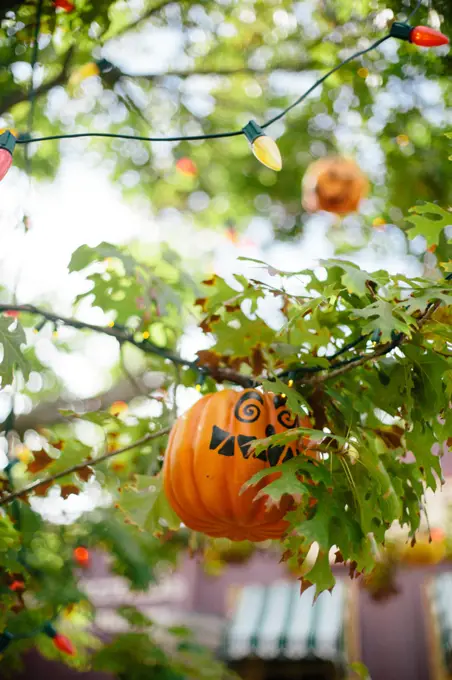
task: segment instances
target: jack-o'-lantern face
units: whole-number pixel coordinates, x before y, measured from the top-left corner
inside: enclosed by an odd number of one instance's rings
[[[294,502],[289,498],[283,500],[279,507],[267,508],[264,498],[255,499],[257,492],[277,477],[278,473],[269,475],[254,487],[240,493],[243,484],[258,471],[269,466],[276,466],[309,449],[307,438],[284,445],[273,446],[255,456],[250,449],[250,444],[257,439],[262,439],[298,426],[311,427],[308,418],[294,417],[287,408],[285,398],[251,389],[240,392],[226,390],[205,396],[177,421],[171,433],[166,453],[163,473],[166,493],[173,508],[188,527],[212,536],[221,536],[237,540],[259,541],[279,537],[288,528],[283,516]]]
[[[215,451],[220,455],[228,456],[241,455],[246,459],[251,456],[250,443],[258,439],[274,435],[277,431],[272,423],[262,423],[265,427],[264,435],[237,434],[223,430],[216,425],[212,425],[212,432],[209,450]],[[234,417],[237,423],[254,424],[259,427],[258,420],[266,417],[259,407],[264,405],[263,395],[257,391],[247,391],[237,401],[234,411]],[[256,458],[269,463],[270,467],[289,460],[294,457],[294,450],[290,444],[285,446],[281,445],[272,446],[258,454]],[[283,428],[288,429],[299,426],[299,416],[293,417],[286,407],[286,400],[279,395],[272,396],[277,421]]]
[[[303,197],[302,202],[304,208],[310,212],[322,210],[340,215],[344,215],[357,210],[361,201],[367,194],[369,186],[367,178],[354,161],[339,157],[333,157],[319,160],[310,165],[303,179],[302,186]]]

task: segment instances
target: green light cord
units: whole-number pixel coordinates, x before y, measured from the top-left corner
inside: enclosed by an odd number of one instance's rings
[[[206,134],[182,136],[158,137],[149,137],[137,135],[96,132],[73,133],[32,138],[29,134],[19,136],[16,143],[23,144],[46,141],[87,137],[114,138],[153,142],[168,142],[195,141],[235,137],[244,134],[243,129],[234,131]],[[351,61],[372,51],[392,36],[389,34],[377,40],[368,47],[353,54],[334,67],[319,79],[294,102],[278,114],[260,126],[263,130],[285,116],[295,107],[302,102],[318,87],[326,81],[329,77]]]

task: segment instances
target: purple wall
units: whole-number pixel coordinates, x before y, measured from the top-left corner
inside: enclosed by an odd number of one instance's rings
[[[445,563],[436,567],[413,567],[400,570],[397,579],[399,594],[384,601],[374,601],[365,590],[360,589],[358,597],[358,612],[359,618],[358,629],[362,660],[368,667],[372,680],[431,680],[429,676],[429,654],[426,631],[426,619],[422,592],[424,583],[436,573],[452,569],[452,565]],[[255,582],[268,584],[276,579],[288,577],[286,568],[278,562],[278,557],[267,554],[257,554],[245,565],[232,565],[220,577],[209,577],[204,574],[200,565],[194,601],[195,609],[200,612],[218,614],[224,613],[227,600],[227,592],[230,587]],[[339,567],[334,570],[337,578],[348,578],[346,571]]]

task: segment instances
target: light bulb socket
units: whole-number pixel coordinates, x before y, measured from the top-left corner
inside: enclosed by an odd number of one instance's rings
[[[99,69],[100,73],[106,73],[111,71],[114,69],[114,65],[111,62],[104,58],[100,58],[102,59],[95,60],[94,64],[95,63]]]
[[[50,622],[47,622],[43,627],[43,632],[49,637],[53,639],[57,635],[57,631],[56,630]]]
[[[394,22],[391,27],[390,36],[392,37],[411,42],[411,35],[414,28],[408,24],[400,22]]]
[[[8,151],[12,156],[16,143],[16,138],[10,131],[4,131],[0,136],[0,149],[4,149]]]
[[[265,136],[265,133],[261,127],[254,121],[250,121],[242,130],[243,133],[251,145],[259,137]]]
[[[4,631],[0,636],[0,652],[4,651],[9,645],[14,638],[13,634],[12,634],[8,631]]]

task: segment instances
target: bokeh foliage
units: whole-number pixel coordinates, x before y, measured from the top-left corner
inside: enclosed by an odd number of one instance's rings
[[[250,263],[253,278],[236,276],[233,285],[220,277],[207,278],[201,265],[194,280],[179,255],[166,245],[153,250],[140,244],[83,246],[73,254],[69,270],[82,274],[90,286],[74,300],[74,316],[81,300],[99,308],[139,344],[148,341],[155,350],[121,344],[122,363],[114,377],[127,373],[124,356],[133,352],[143,371],[161,375],[160,382],[140,395],[140,402],[81,413],[67,409],[58,421],[39,428],[32,447],[26,446],[19,418],[9,449],[19,462],[12,469],[16,489],[48,477],[49,481],[22,497],[17,510],[5,503],[0,516],[0,625],[20,634],[58,613],[59,628],[74,640],[79,654],[67,662],[79,668],[93,667],[137,680],[151,673],[162,680],[224,676],[225,671],[182,630],[170,631],[178,654],[168,654],[153,637],[152,624],[130,609],[122,612],[132,630],[103,648],[89,631],[95,613],[78,584],[71,549],[79,543],[109,552],[114,572],[127,578],[133,589],[146,589],[155,579],[158,565],[176,564],[189,540],[162,493],[160,471],[167,435],[93,466],[89,462],[173,423],[175,385],[194,386],[200,375],[191,367],[175,367],[158,348],[176,353],[188,321],[196,320],[213,344],[199,354],[200,365],[235,370],[250,376],[265,375],[264,390],[285,391],[291,410],[310,414],[314,431],[309,433],[322,455],[316,465],[301,458],[284,465],[281,477],[268,488],[269,502],[278,502],[283,494],[304,491],[303,501],[289,517],[293,532],[280,547],[287,562],[302,573],[302,586],[314,584],[318,592],[334,584],[328,556],[332,549],[356,571],[371,574],[388,528],[397,520],[414,536],[418,528],[425,489],[441,485],[440,451],[452,433],[449,404],[452,396],[450,270],[450,139],[446,135],[451,95],[450,58],[400,43],[397,58],[375,52],[338,72],[321,91],[272,129],[285,161],[279,176],[258,165],[243,139],[155,146],[140,142],[50,142],[31,147],[33,176],[44,181],[54,177],[67,148],[91,154],[93,164],[111,164],[111,175],[127,196],[146,196],[156,216],[170,206],[200,227],[223,229],[227,221],[241,231],[257,213],[270,219],[276,239],[298,239],[305,219],[300,207],[300,180],[310,161],[329,152],[355,152],[365,160],[369,143],[382,156],[371,170],[373,204],[359,219],[367,233],[375,215],[404,228],[410,240],[419,234],[436,255],[435,279],[391,275],[384,271],[367,272],[347,260],[322,261],[322,271],[283,272],[260,262]],[[380,13],[391,6],[398,19],[405,9],[396,4],[366,1],[306,2],[145,2],[134,10],[122,2],[77,0],[73,13],[55,12],[52,2],[45,2],[38,56],[39,69],[33,135],[98,130],[144,134],[196,133],[241,128],[251,117],[263,122],[296,96],[284,84],[289,74],[304,90],[299,74],[321,72],[385,32]],[[27,132],[29,108],[26,62],[30,62],[36,7],[32,0],[2,9],[0,43],[1,124]],[[2,389],[10,385],[36,403],[58,395],[62,387],[35,354],[35,337],[52,327],[29,309],[16,318],[0,316]],[[105,55],[114,38],[143,30],[173,31],[181,45],[180,58],[163,73],[131,74],[133,65],[109,68],[76,84],[77,69]],[[97,484],[104,492],[106,505],[60,527],[41,518],[34,501],[58,490],[64,498]],[[41,635],[10,645],[1,664],[13,671],[23,650],[36,644],[43,655],[61,658],[47,637]],[[261,300],[276,299],[282,320],[277,328],[260,315]],[[361,342],[340,357],[357,361],[337,367],[331,356],[359,337]],[[197,168],[189,177],[176,171],[176,159],[189,156]],[[447,1],[434,6],[446,29],[452,25]],[[302,366],[291,389],[278,374]],[[52,483],[51,477],[85,461],[87,466]],[[10,592],[11,578],[24,580],[25,595]],[[53,337],[60,352],[74,352],[74,345]],[[314,565],[305,559],[313,542],[320,547]],[[372,353],[397,340],[397,348],[368,360]],[[2,499],[11,492],[6,475],[0,477]],[[41,375],[43,388],[36,394],[29,377]],[[14,153],[15,166],[24,169],[23,148]],[[202,385],[203,394],[219,387],[210,377]],[[1,290],[3,305],[13,304],[12,291]]]

